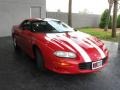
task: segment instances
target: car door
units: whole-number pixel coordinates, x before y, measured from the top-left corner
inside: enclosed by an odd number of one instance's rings
[[[32,37],[33,33],[32,35],[33,32],[31,30],[31,21],[27,20],[23,23],[22,28],[21,37],[20,35],[21,39],[21,46],[24,51],[28,54],[30,55],[32,50]]]

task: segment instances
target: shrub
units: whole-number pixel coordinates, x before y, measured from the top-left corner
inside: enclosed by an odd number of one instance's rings
[[[101,17],[100,23],[99,26],[101,28],[105,28],[105,27],[107,20],[108,13],[108,9],[106,9],[103,13]],[[111,28],[112,23],[111,16],[110,17],[108,28]]]

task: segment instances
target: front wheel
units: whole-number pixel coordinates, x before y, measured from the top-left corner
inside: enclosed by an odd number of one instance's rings
[[[36,64],[37,68],[41,71],[45,71],[44,62],[41,52],[40,53],[39,49],[36,48],[35,51],[35,56]]]

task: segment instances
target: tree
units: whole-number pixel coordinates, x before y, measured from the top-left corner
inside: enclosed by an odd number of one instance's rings
[[[118,15],[117,22],[117,28],[120,28],[120,15]]]
[[[112,16],[110,16],[109,19],[108,28],[111,29],[112,27]]]
[[[101,28],[105,28],[107,21],[108,18],[107,18],[109,10],[107,8],[103,13],[101,17],[100,23],[99,26]],[[111,19],[111,15],[110,18],[107,28],[110,27],[111,27],[111,23],[112,23]]]
[[[109,27],[109,24],[111,24],[111,16],[110,15],[113,4],[114,0],[108,0],[109,6],[107,17],[107,20],[105,26],[104,31],[108,31],[106,30],[112,26],[110,25]]]
[[[72,26],[72,0],[69,0],[68,13],[68,25],[71,26]]]
[[[116,32],[117,20],[117,14],[118,4],[118,0],[114,0],[114,7],[113,14],[113,18],[112,31],[112,37],[116,37]]]

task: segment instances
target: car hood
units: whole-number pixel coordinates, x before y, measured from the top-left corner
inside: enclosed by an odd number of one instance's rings
[[[99,60],[105,58],[105,54],[103,50],[102,49],[103,43],[100,41],[95,40],[94,37],[93,37],[90,35],[86,34],[82,32],[69,32],[65,33],[48,33],[45,35],[45,39],[46,39],[48,43],[48,47],[52,48],[55,51],[70,51],[76,53],[79,59],[83,60],[85,62],[89,62]]]

